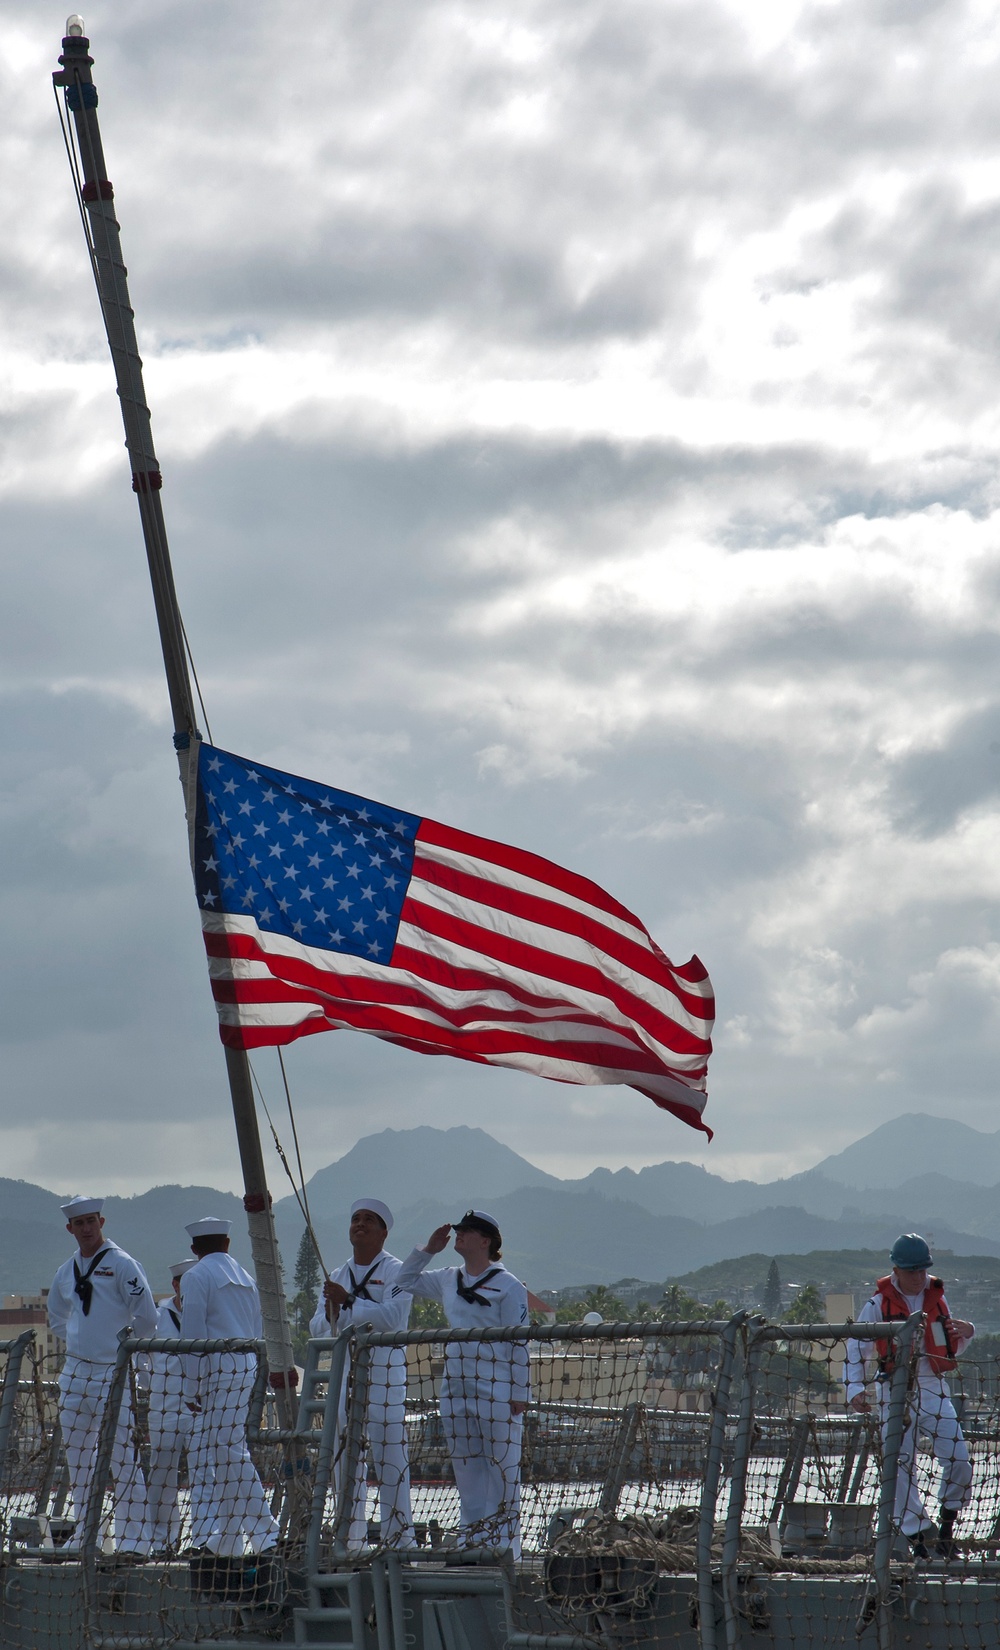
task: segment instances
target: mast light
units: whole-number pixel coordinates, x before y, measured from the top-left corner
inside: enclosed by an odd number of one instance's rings
[[[68,17],[66,25],[66,37],[83,37],[85,33],[84,19],[78,14],[73,14]]]

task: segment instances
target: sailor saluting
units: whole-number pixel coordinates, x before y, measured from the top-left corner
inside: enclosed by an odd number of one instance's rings
[[[155,1334],[157,1309],[142,1267],[129,1255],[104,1235],[103,1199],[77,1196],[61,1207],[78,1252],[58,1269],[47,1297],[50,1329],[66,1346],[66,1358],[60,1378],[59,1411],[77,1531],[71,1545],[79,1544],[101,1421],[108,1395],[122,1328],[130,1328],[138,1338]],[[131,1443],[132,1410],[126,1397],[119,1415],[110,1470],[114,1485],[114,1528],[118,1553],[146,1556],[150,1549],[145,1486]]]
[[[529,1396],[529,1354],[525,1341],[448,1344],[441,1390],[441,1418],[448,1441],[461,1507],[461,1530],[466,1542],[508,1547],[516,1558],[520,1551],[520,1467],[523,1413]],[[527,1290],[501,1263],[501,1233],[495,1218],[481,1210],[469,1210],[455,1226],[455,1247],[465,1266],[424,1271],[431,1257],[446,1247],[452,1227],[447,1223],[436,1229],[423,1249],[415,1249],[405,1261],[397,1279],[397,1289],[440,1301],[451,1327],[488,1329],[528,1323]]]

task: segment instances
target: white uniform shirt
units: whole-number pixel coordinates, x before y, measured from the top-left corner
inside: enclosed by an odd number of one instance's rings
[[[875,1342],[849,1339],[847,1343],[844,1377],[847,1400],[864,1391],[877,1363],[878,1355]],[[944,1377],[933,1370],[927,1357],[922,1355],[918,1363],[918,1380],[921,1385],[937,1390],[943,1390]],[[859,1323],[880,1323],[884,1322],[881,1296],[876,1293],[862,1308],[855,1321]],[[911,1314],[923,1310],[924,1292],[911,1296],[899,1291]],[[970,1344],[972,1337],[955,1337],[955,1356],[959,1354]],[[946,1300],[942,1297],[943,1309],[948,1310]]]
[[[423,1271],[432,1257],[428,1250],[417,1248],[403,1261],[396,1288],[441,1302],[449,1325],[455,1328],[484,1329],[528,1323],[527,1291],[524,1285],[499,1262],[491,1262],[478,1278],[495,1274],[482,1284],[458,1267]],[[491,1343],[446,1346],[445,1381],[449,1396],[484,1396],[473,1389],[490,1388],[489,1396],[498,1402],[526,1402],[529,1396],[529,1354],[526,1342]],[[466,1301],[458,1292],[459,1279],[486,1299],[486,1305]]]
[[[150,1407],[163,1412],[183,1410],[183,1361],[179,1354],[155,1353],[152,1357],[152,1372],[150,1386]],[[180,1312],[171,1295],[158,1304],[157,1313],[156,1338],[169,1340],[180,1338]]]
[[[112,1365],[117,1357],[120,1330],[130,1327],[137,1337],[152,1337],[156,1328],[156,1307],[143,1270],[133,1258],[110,1240],[101,1245],[106,1251],[89,1275],[93,1290],[89,1313],[84,1315],[80,1298],[75,1291],[74,1260],[81,1274],[88,1272],[94,1257],[85,1260],[78,1251],[58,1269],[49,1292],[48,1313],[50,1328],[66,1347],[67,1355],[98,1364]]]
[[[340,1307],[336,1328],[337,1333],[348,1327],[367,1328],[380,1332],[399,1332],[407,1329],[412,1298],[410,1293],[396,1288],[402,1261],[383,1250],[367,1267],[350,1260],[331,1274],[330,1281],[339,1284],[350,1296],[363,1281],[371,1299],[360,1297]],[[406,1387],[406,1348],[377,1347],[372,1349],[372,1396],[376,1396],[379,1384],[376,1371],[389,1376],[389,1385]],[[310,1322],[310,1335],[323,1338],[334,1332],[326,1316],[324,1297],[321,1290],[316,1310]]]
[[[182,1337],[193,1339],[261,1339],[262,1319],[258,1292],[254,1279],[226,1252],[214,1252],[201,1257],[196,1265],[184,1274],[181,1281],[182,1313]],[[222,1371],[222,1359],[227,1359],[227,1368],[249,1368],[252,1354],[185,1354],[184,1400],[195,1401],[203,1382],[216,1380]]]
[[[254,1280],[228,1253],[216,1252],[201,1257],[197,1264],[186,1272],[181,1281],[182,1311],[182,1337],[194,1339],[219,1339],[228,1338],[259,1339],[263,1331],[258,1291]]]

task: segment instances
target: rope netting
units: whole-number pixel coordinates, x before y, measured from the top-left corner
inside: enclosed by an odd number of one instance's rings
[[[421,1330],[393,1336],[357,1333],[310,1343],[298,1427],[281,1432],[267,1396],[265,1363],[256,1342],[125,1342],[114,1368],[44,1367],[29,1334],[0,1346],[4,1375],[0,1398],[0,1641],[6,1650],[121,1650],[204,1643],[335,1642],[294,1636],[331,1604],[323,1586],[360,1571],[375,1623],[417,1584],[445,1597],[474,1566],[505,1596],[507,1641],[527,1647],[554,1634],[584,1644],[640,1642],[698,1645],[918,1643],[964,1650],[1000,1640],[1000,1361],[967,1353],[947,1375],[928,1368],[921,1321],[886,1326],[773,1325],[741,1315],[727,1323],[565,1325],[492,1331]],[[395,1624],[382,1622],[382,1643],[401,1644]]]

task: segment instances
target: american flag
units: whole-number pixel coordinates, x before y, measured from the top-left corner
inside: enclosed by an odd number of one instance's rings
[[[250,1050],[330,1029],[355,1028],[424,1053],[448,1054],[575,1084],[628,1084],[710,1137],[701,1117],[715,1003],[707,973],[698,959],[674,966],[635,917],[593,882],[540,857],[201,744],[198,756],[198,791],[194,841],[196,885],[223,1043]]]

